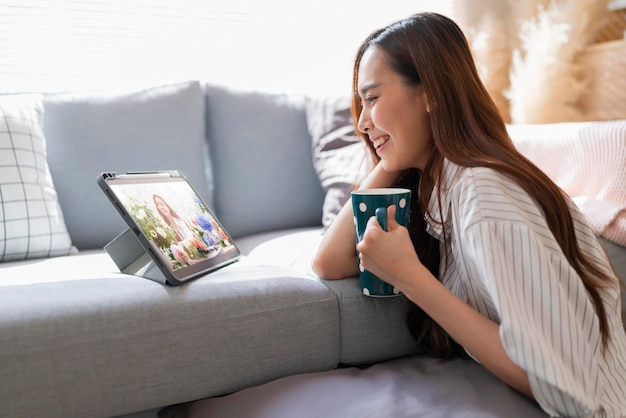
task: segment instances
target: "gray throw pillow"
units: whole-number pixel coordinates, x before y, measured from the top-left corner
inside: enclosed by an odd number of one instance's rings
[[[322,223],[325,229],[330,225],[340,210],[350,197],[350,193],[367,172],[370,164],[367,158],[364,146],[355,133],[350,110],[350,97],[311,97],[307,99],[306,110],[308,128],[312,138],[313,158],[313,164],[325,194]]]

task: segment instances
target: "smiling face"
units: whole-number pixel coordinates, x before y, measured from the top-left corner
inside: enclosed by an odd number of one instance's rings
[[[414,86],[408,85],[400,75],[389,68],[385,61],[384,53],[377,46],[370,46],[363,55],[359,64],[357,86],[362,105],[357,127],[363,133],[367,135],[381,161],[385,170],[392,172],[412,168],[423,169],[433,146],[427,97],[421,84]]]
[[[156,207],[158,211],[161,215],[167,219],[167,218],[171,218],[171,214],[169,206],[159,197],[154,195],[153,199]]]

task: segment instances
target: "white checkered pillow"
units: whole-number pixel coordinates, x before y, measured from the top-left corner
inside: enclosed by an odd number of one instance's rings
[[[45,138],[43,132],[43,107],[41,95],[33,94],[0,96],[0,262],[64,255],[69,254],[72,246],[46,160]]]

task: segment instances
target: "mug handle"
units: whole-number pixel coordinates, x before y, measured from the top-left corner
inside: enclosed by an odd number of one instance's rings
[[[376,209],[375,214],[377,220],[383,230],[386,231],[388,230],[387,219],[387,208],[383,207],[381,207]]]

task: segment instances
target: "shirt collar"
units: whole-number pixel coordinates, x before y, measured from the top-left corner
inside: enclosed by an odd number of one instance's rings
[[[455,164],[444,158],[443,165],[442,176],[436,184],[432,192],[429,204],[428,212],[431,216],[426,216],[427,228],[427,232],[439,240],[443,239],[444,226],[447,233],[450,231],[450,223],[451,219],[450,208],[452,196],[452,190],[458,179],[459,175],[465,168]],[[441,195],[438,194],[440,189]]]

